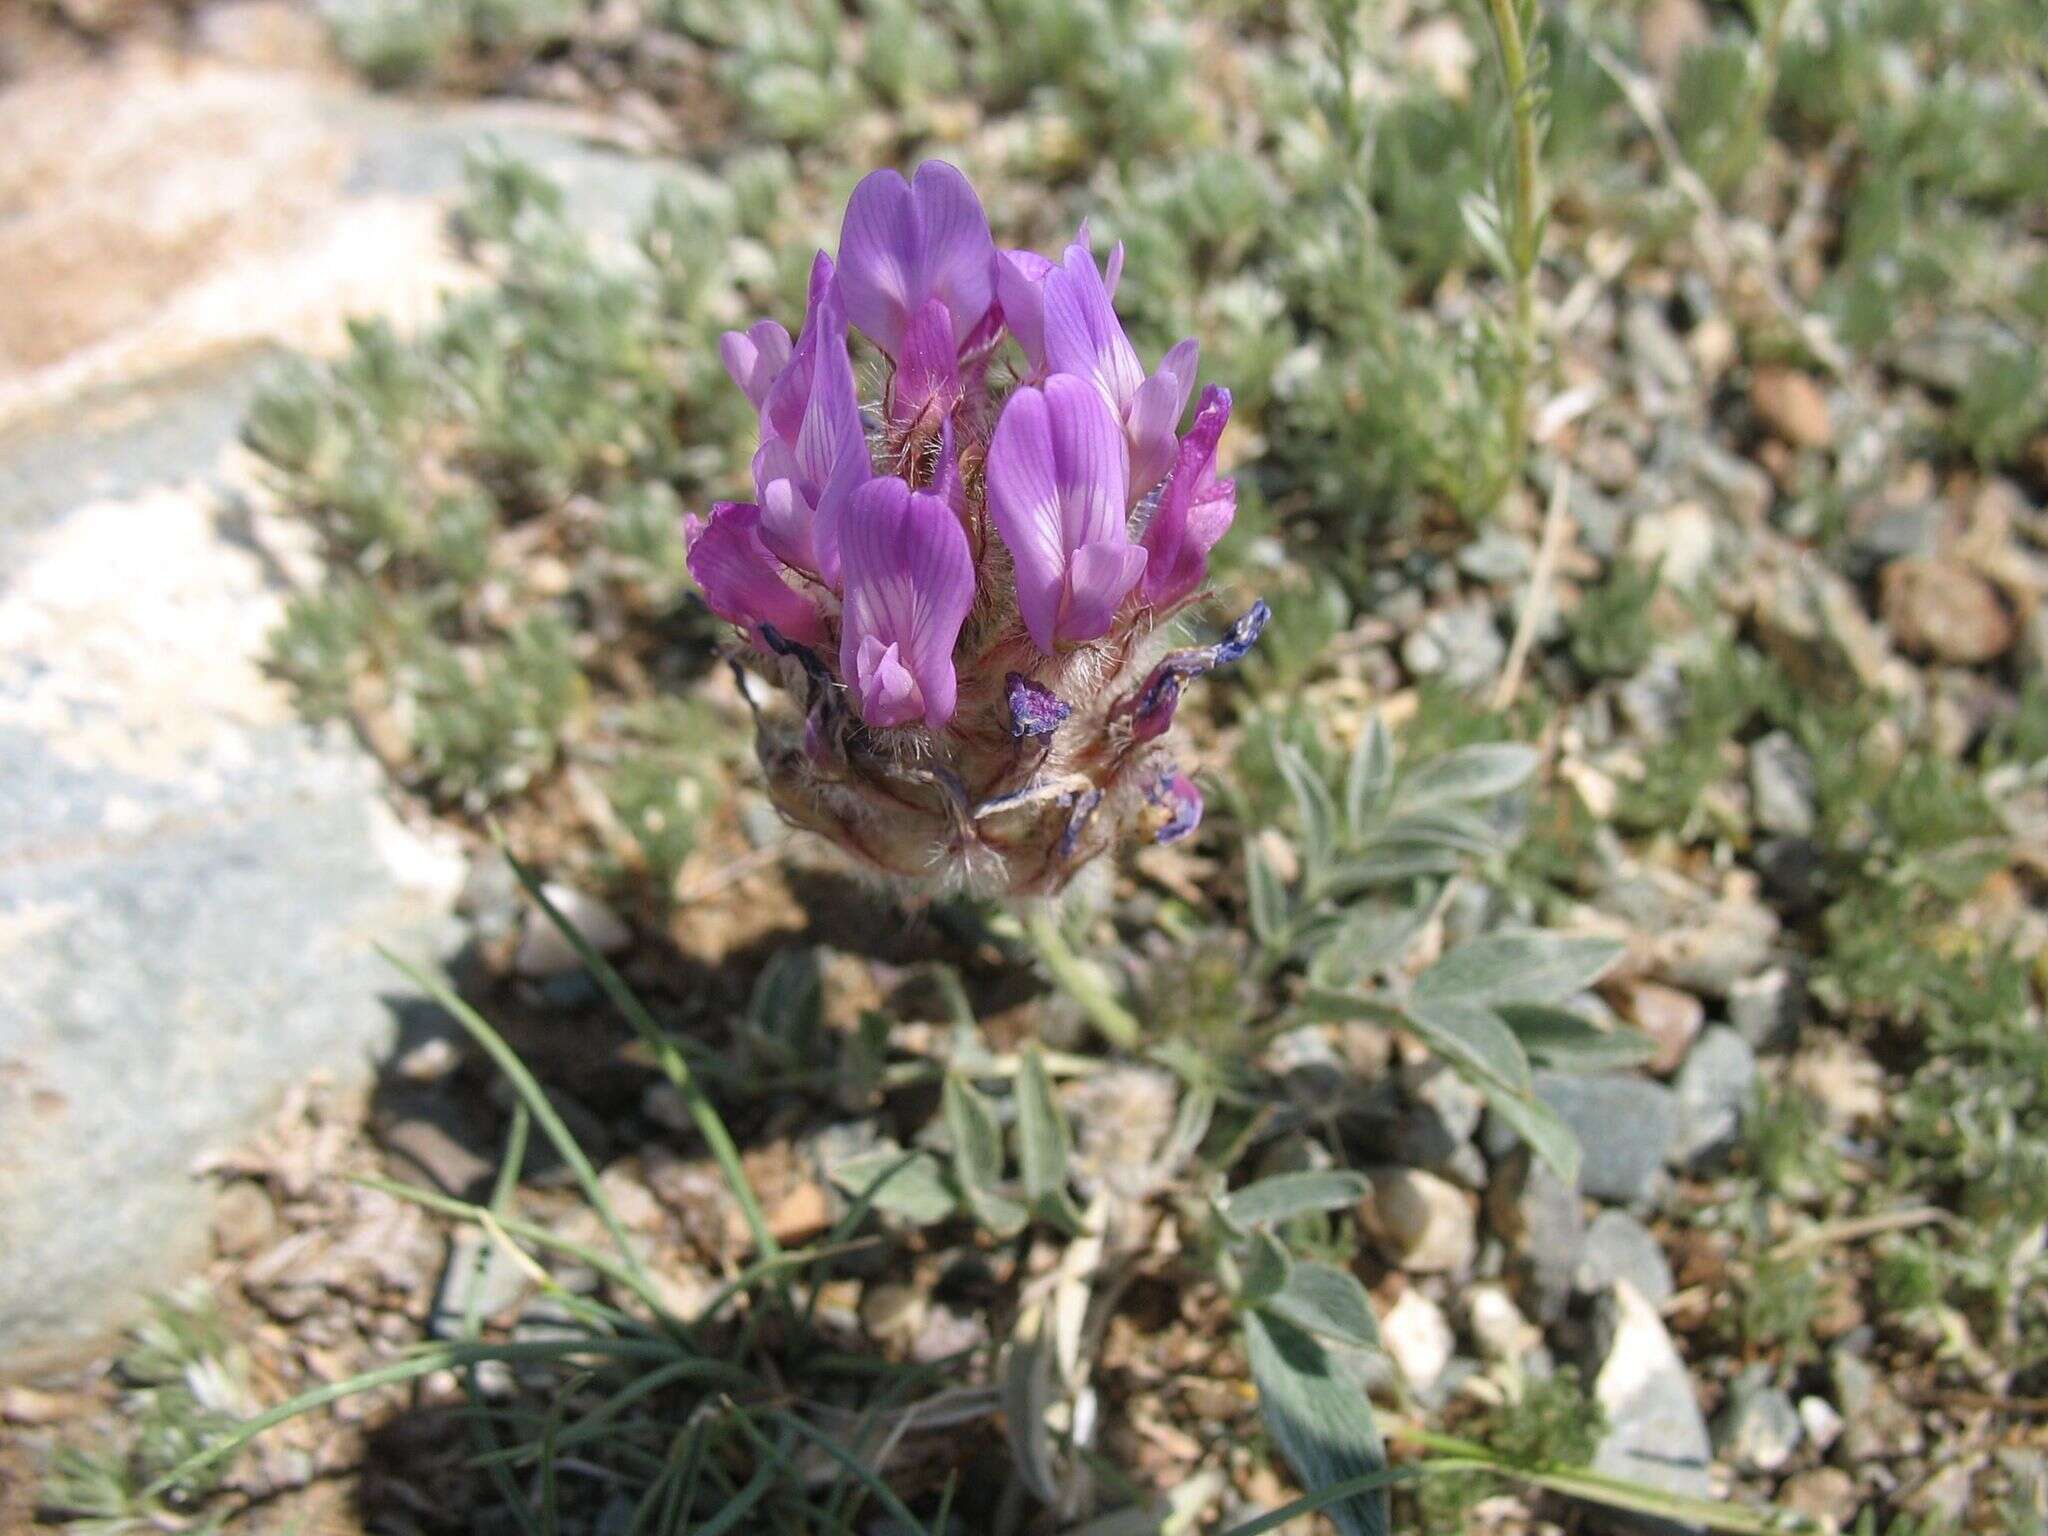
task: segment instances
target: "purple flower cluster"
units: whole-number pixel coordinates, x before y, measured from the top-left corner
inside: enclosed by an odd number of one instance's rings
[[[754,503],[721,503],[685,523],[690,569],[712,610],[745,631],[753,657],[802,704],[791,718],[761,713],[760,754],[781,809],[887,873],[1005,893],[1051,893],[1134,824],[1165,842],[1189,835],[1200,822],[1200,793],[1160,747],[1185,680],[1243,653],[1266,618],[1258,604],[1217,645],[1167,652],[1164,625],[1203,588],[1209,553],[1235,517],[1235,485],[1215,472],[1231,395],[1212,385],[1180,433],[1197,375],[1197,343],[1182,341],[1148,374],[1113,309],[1123,250],[1098,267],[1084,226],[1059,260],[996,246],[978,197],[957,168],[928,160],[910,181],[884,170],[862,180],[846,209],[837,262],[818,254],[799,336],[768,319],[722,340],[723,363],[760,415]],[[863,408],[849,341],[855,330],[886,360],[880,400]]]

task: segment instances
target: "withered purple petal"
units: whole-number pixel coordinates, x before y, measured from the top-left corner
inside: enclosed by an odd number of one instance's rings
[[[1048,688],[1014,671],[1007,674],[1005,688],[1012,736],[1018,740],[1051,736],[1071,715],[1071,706]]]
[[[1147,786],[1147,799],[1167,812],[1167,819],[1154,834],[1156,842],[1163,845],[1178,842],[1193,834],[1200,825],[1204,804],[1199,788],[1175,766],[1164,771]]]
[[[1128,719],[1135,743],[1157,738],[1169,728],[1185,682],[1217,668],[1241,660],[1261,634],[1270,616],[1270,607],[1259,599],[1214,644],[1171,652],[1156,664],[1141,687],[1114,707],[1111,715]]]
[[[1060,853],[1063,858],[1071,858],[1077,850],[1079,840],[1104,800],[1104,792],[1099,788],[1091,788],[1080,795],[1074,804],[1060,842]]]

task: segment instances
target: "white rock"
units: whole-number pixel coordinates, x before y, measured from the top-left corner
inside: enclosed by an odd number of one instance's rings
[[[1708,1469],[1712,1453],[1707,1426],[1700,1411],[1689,1374],[1654,1306],[1628,1281],[1617,1281],[1606,1304],[1612,1324],[1611,1340],[1593,1387],[1610,1427],[1591,1465],[1597,1473],[1647,1484],[1670,1493],[1703,1499],[1712,1493]],[[1690,1529],[1658,1522],[1628,1528],[1667,1531]]]
[[[1464,1299],[1468,1329],[1482,1357],[1490,1361],[1517,1361],[1526,1357],[1542,1344],[1542,1333],[1522,1315],[1504,1286],[1490,1282],[1471,1287],[1465,1294]]]
[[[596,898],[568,886],[550,883],[541,888],[560,914],[600,954],[609,955],[624,949],[631,940],[631,930],[611,909]],[[536,906],[527,913],[514,963],[517,974],[532,979],[543,978],[576,968],[580,963],[575,952],[548,915]]]
[[[1797,1410],[1807,1438],[1819,1452],[1825,1453],[1839,1436],[1844,1426],[1843,1418],[1826,1399],[1818,1396],[1808,1396],[1798,1401]]]
[[[1365,1208],[1366,1222],[1384,1256],[1392,1263],[1411,1273],[1461,1273],[1469,1268],[1476,1254],[1476,1218],[1470,1197],[1447,1181],[1417,1168],[1382,1168],[1371,1173],[1372,1191]]]
[[[1716,534],[1713,515],[1699,503],[1684,502],[1665,510],[1640,517],[1631,531],[1629,547],[1632,557],[1643,566],[1657,568],[1664,583],[1686,591],[1699,585],[1708,573],[1714,559]]]
[[[1455,1352],[1455,1334],[1441,1309],[1418,1291],[1409,1288],[1381,1320],[1382,1339],[1388,1353],[1412,1390],[1425,1393],[1443,1374]]]

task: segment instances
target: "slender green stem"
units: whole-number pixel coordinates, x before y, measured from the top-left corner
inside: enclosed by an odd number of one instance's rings
[[[1089,1020],[1111,1044],[1126,1051],[1137,1048],[1141,1028],[1136,1017],[1115,998],[1097,971],[1073,952],[1060,928],[1056,910],[1051,905],[1035,905],[1022,914],[1022,927],[1036,954],[1057,985],[1080,1006]]]
[[[1529,432],[1529,394],[1535,361],[1535,286],[1538,251],[1538,128],[1535,96],[1529,77],[1527,44],[1515,0],[1488,0],[1509,104],[1513,144],[1513,180],[1509,191],[1511,223],[1507,243],[1513,289],[1510,341],[1510,394],[1507,402],[1508,454],[1503,492],[1526,470]]]

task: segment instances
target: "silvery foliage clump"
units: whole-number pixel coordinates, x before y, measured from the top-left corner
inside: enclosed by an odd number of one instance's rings
[[[1203,800],[1165,741],[1185,684],[1251,647],[1268,615],[1258,603],[1211,644],[1175,647],[1173,619],[1203,592],[1209,553],[1235,517],[1235,485],[1215,472],[1231,395],[1211,385],[1181,432],[1196,380],[1197,344],[1183,340],[1147,372],[1111,305],[1124,263],[1120,246],[1099,266],[1084,227],[1058,260],[996,246],[975,192],[953,166],[930,160],[910,179],[880,170],[858,185],[846,211],[838,257],[816,256],[804,325],[794,338],[772,319],[724,337],[722,358],[760,417],[753,503],[722,502],[686,523],[690,569],[712,610],[744,632],[740,662],[780,690],[757,704],[759,753],[776,806],[872,869],[906,883],[993,895],[1053,895],[1088,863],[1135,831],[1173,842],[1198,826]],[[859,398],[855,338],[879,360],[880,398]]]
[[[1122,1169],[1113,1184],[1089,1177],[1072,1156],[1075,1140],[1045,1056],[1035,1046],[1010,1062],[994,1057],[963,1022],[945,1078],[938,1134],[907,1148],[886,1142],[835,1166],[832,1176],[847,1192],[916,1227],[967,1218],[1006,1239],[1032,1228],[1067,1241],[1058,1264],[1031,1291],[1005,1348],[1000,1382],[1014,1457],[1034,1493],[1069,1515],[1088,1505],[1087,1453],[1098,1420],[1089,1367],[1115,1297],[1119,1234],[1130,1229],[1133,1199],[1163,1199],[1180,1235],[1178,1266],[1231,1298],[1267,1428],[1308,1490],[1379,1479],[1389,1469],[1364,1382],[1388,1370],[1368,1293],[1330,1251],[1328,1222],[1354,1209],[1370,1190],[1362,1174],[1339,1167],[1277,1173],[1229,1187],[1247,1147],[1244,1138],[1210,1134],[1217,1090],[1172,1047],[1157,1054],[1185,1068],[1174,1115],[1143,1167]],[[1390,735],[1375,718],[1331,784],[1295,746],[1276,743],[1275,758],[1296,805],[1298,868],[1285,880],[1257,842],[1246,849],[1258,970],[1269,979],[1300,970],[1305,985],[1279,1022],[1370,1021],[1407,1030],[1482,1091],[1494,1112],[1569,1179],[1579,1154],[1570,1130],[1534,1095],[1534,1066],[1582,1069],[1640,1060],[1641,1037],[1601,1026],[1567,1006],[1619,958],[1614,941],[1508,928],[1448,946],[1419,969],[1414,963],[1448,880],[1506,855],[1515,840],[1517,796],[1537,764],[1533,750],[1513,743],[1462,747],[1403,768]],[[1345,1536],[1379,1536],[1390,1528],[1385,1486],[1363,1486],[1326,1507]]]
[[[1534,1067],[1586,1068],[1624,1065],[1647,1054],[1638,1034],[1613,1030],[1568,1006],[1618,961],[1624,948],[1615,940],[1512,928],[1489,932],[1447,949],[1412,976],[1407,963],[1430,927],[1445,883],[1469,865],[1502,862],[1520,836],[1513,800],[1538,766],[1535,749],[1518,743],[1478,744],[1443,752],[1404,771],[1392,737],[1377,716],[1360,735],[1333,785],[1291,743],[1275,743],[1275,759],[1297,811],[1299,871],[1287,881],[1255,843],[1246,852],[1251,924],[1268,974],[1297,963],[1307,970],[1300,1011],[1307,1020],[1380,1022],[1410,1032],[1486,1096],[1489,1107],[1567,1180],[1576,1180],[1580,1152],[1567,1126],[1534,1094]]]

